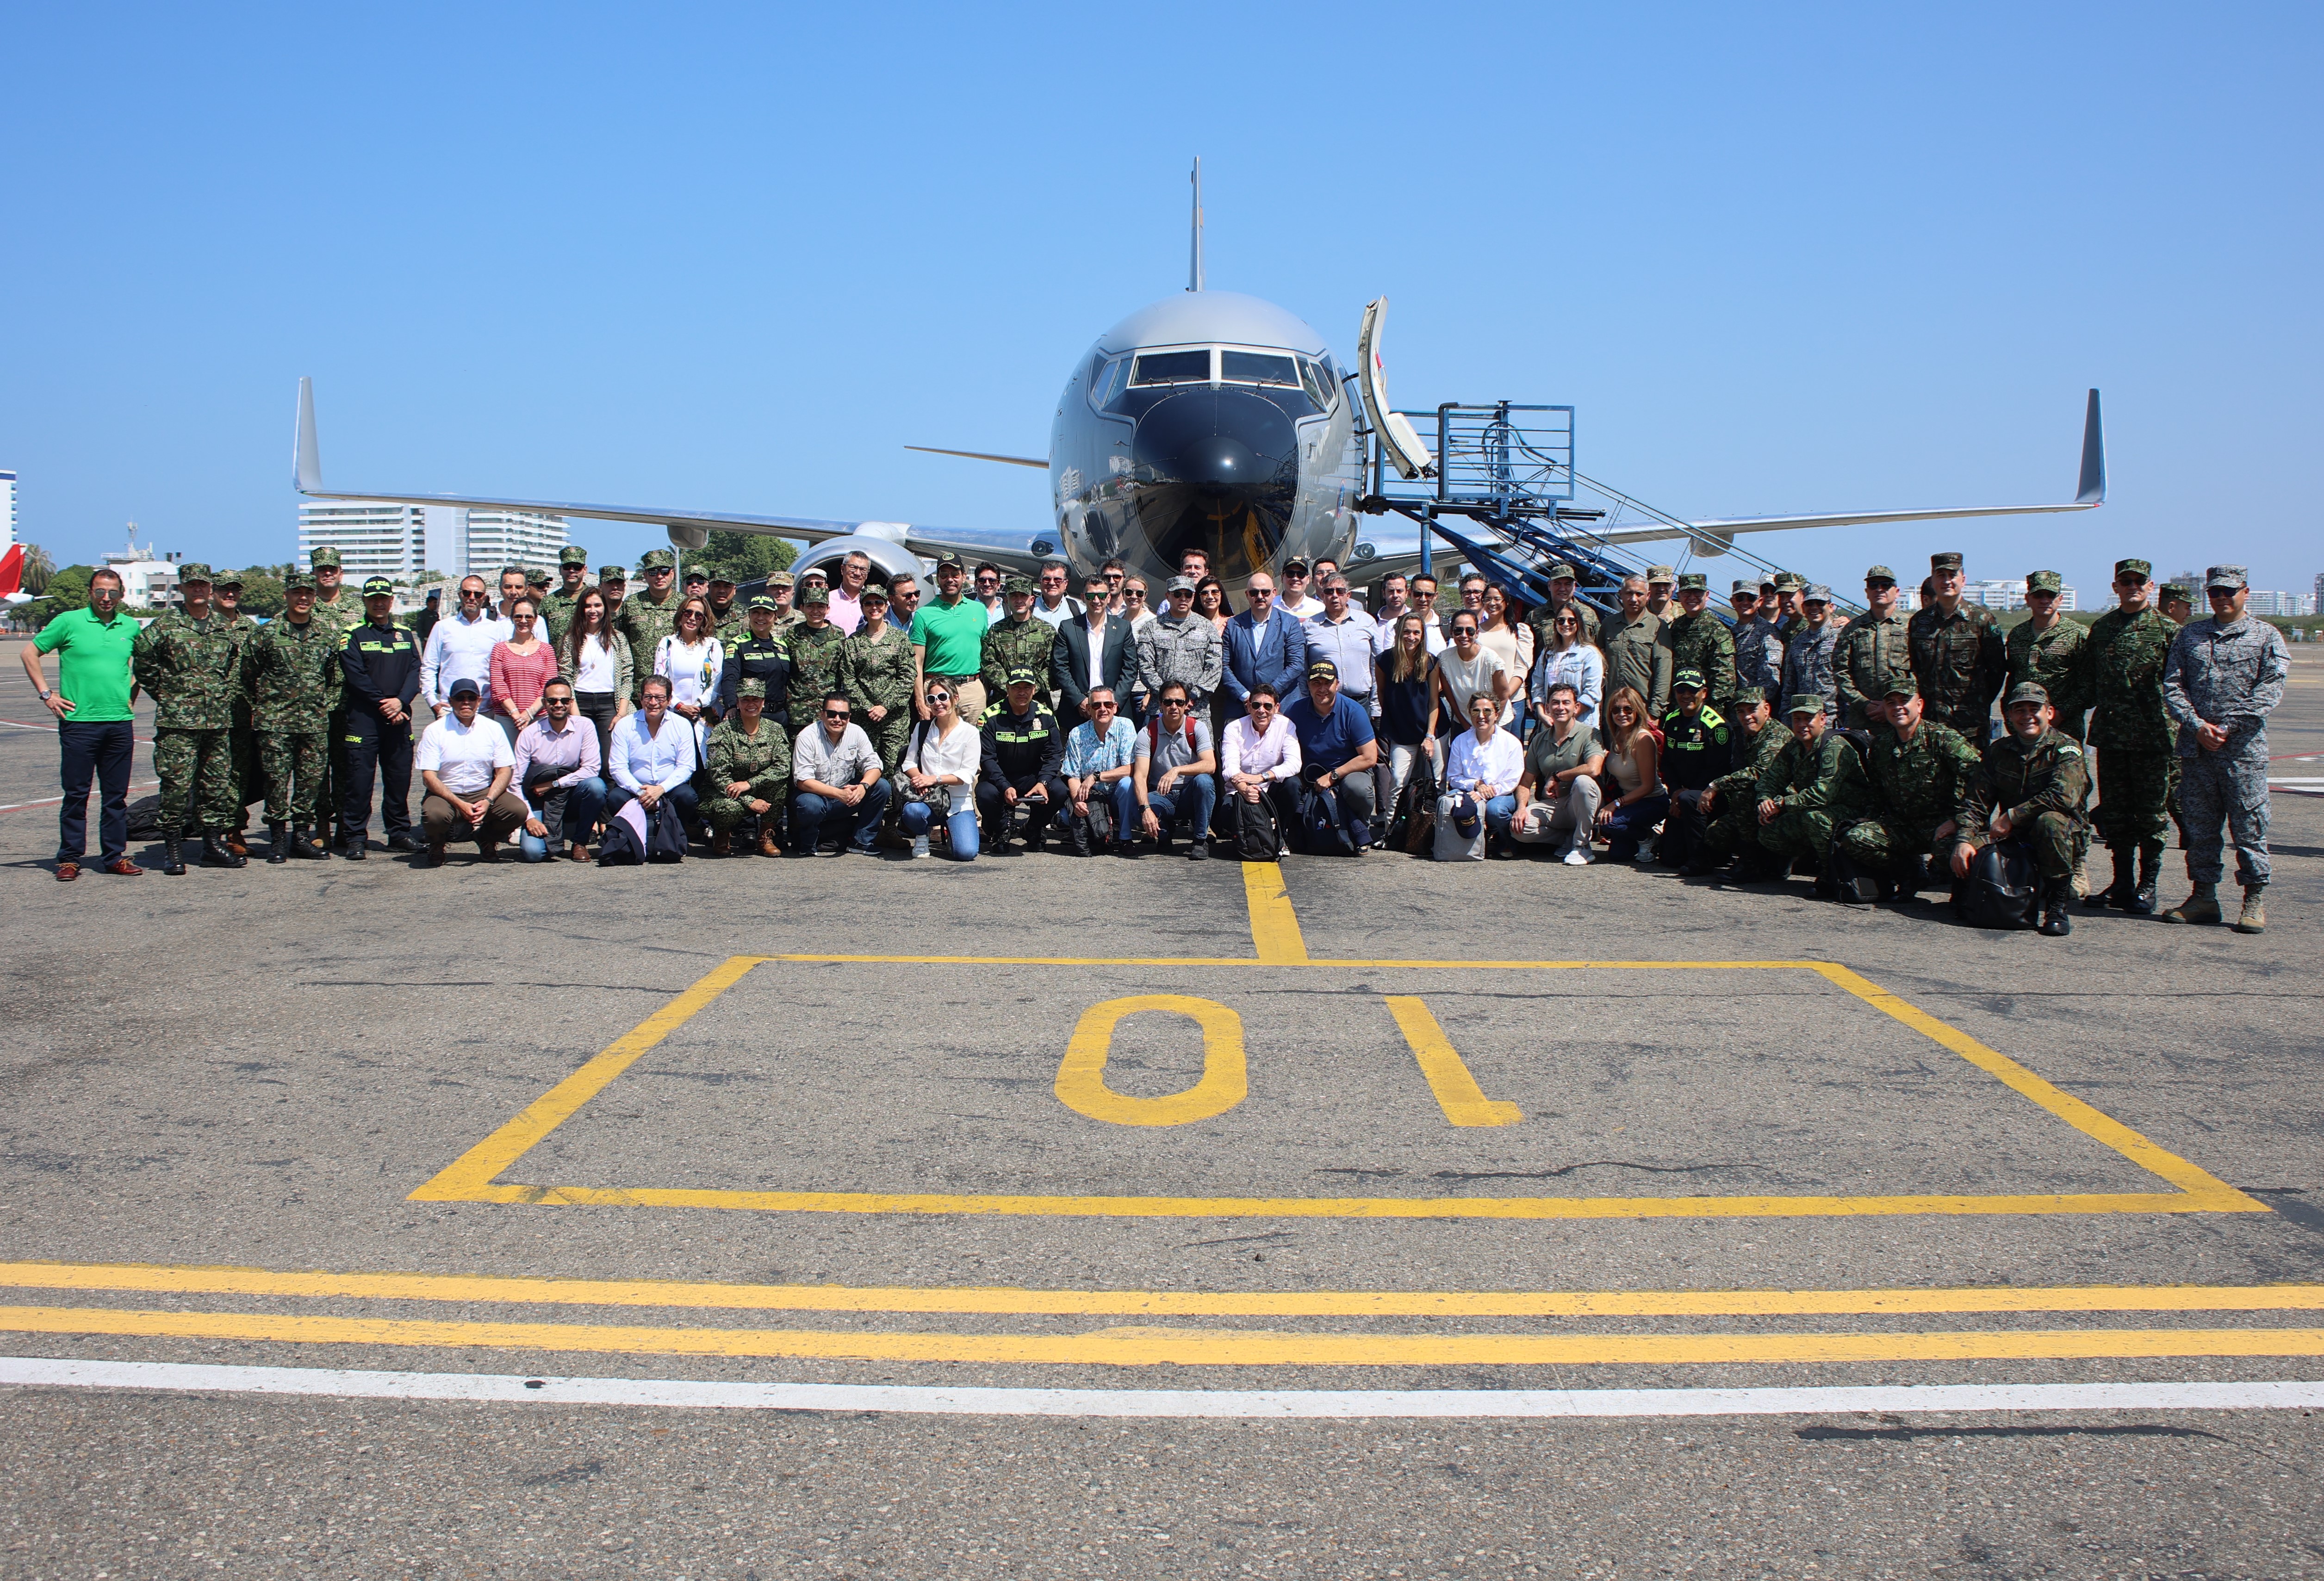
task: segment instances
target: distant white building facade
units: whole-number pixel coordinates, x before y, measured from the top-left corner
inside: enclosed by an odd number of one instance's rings
[[[123,604],[134,608],[163,609],[176,601],[178,581],[176,562],[172,557],[158,554],[151,544],[142,548],[134,543],[135,522],[129,523],[129,539],[124,548],[106,553],[102,563],[123,577]]]
[[[568,537],[562,518],[530,513],[361,501],[309,501],[300,507],[299,560],[309,565],[314,550],[326,547],[338,550],[348,583],[380,574],[407,584],[419,584],[429,570],[456,579],[475,569],[493,570],[503,564],[552,565]]]
[[[18,541],[16,494],[17,474],[13,471],[0,471],[0,554]]]
[[[1997,611],[2007,611],[2025,608],[2025,580],[2019,578],[1966,582],[1963,595],[1964,602]],[[2062,611],[2073,611],[2079,609],[2077,590],[2070,584],[2062,588],[2058,607]]]
[[[2254,589],[2250,593],[2247,603],[2247,612],[2255,616],[2285,618],[2307,616],[2317,613],[2316,595]]]

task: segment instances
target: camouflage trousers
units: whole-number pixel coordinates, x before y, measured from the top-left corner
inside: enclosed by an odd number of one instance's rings
[[[1758,830],[1755,800],[1747,793],[1722,804],[1727,808],[1710,820],[1702,840],[1703,846],[1711,852],[1731,854],[1745,850],[1757,842]]]
[[[261,757],[258,732],[245,722],[238,722],[231,729],[229,756],[234,774],[233,799],[236,809],[234,823],[238,828],[247,823],[246,810],[252,802],[264,799],[269,785]]]
[[[1941,823],[1915,823],[1897,817],[1867,819],[1848,828],[1840,839],[1840,848],[1851,859],[1880,873],[1903,868],[1917,857],[1927,856],[1949,862],[1953,848],[1960,842],[1957,833],[1950,833],[1940,840],[1935,832]]]
[[[2097,784],[2100,797],[2091,820],[2104,842],[2110,847],[2162,843],[2167,830],[2166,818],[2176,759],[2166,753],[2148,753],[2127,748],[2099,749],[2098,752]]]
[[[1846,817],[1838,820],[1829,812],[1786,807],[1779,810],[1774,819],[1756,830],[1759,845],[1767,851],[1791,858],[1807,856],[1820,870],[1835,832],[1848,822]]]
[[[160,824],[164,836],[227,830],[236,822],[240,809],[236,806],[230,729],[199,730],[157,728],[152,750],[153,768],[160,783]]]
[[[700,801],[700,813],[713,830],[728,833],[754,817],[761,820],[761,828],[780,837],[783,812],[789,797],[789,786],[787,782],[762,798],[770,804],[769,812],[761,814],[751,812],[744,800],[721,795],[703,796]]]
[[[2246,887],[2267,884],[2271,872],[2268,850],[2271,813],[2264,758],[2202,753],[2181,760],[2183,776],[2179,789],[2186,844],[2187,873],[2193,883],[2218,883],[2224,873],[2223,828],[2232,832],[2236,845],[2238,882]]]
[[[2030,823],[2014,826],[2009,839],[2018,842],[2034,856],[2044,879],[2069,880],[2087,847],[2088,829],[2080,819],[2046,810],[2036,814]],[[1988,834],[1967,841],[1973,850],[1987,842]]]
[[[889,711],[886,717],[878,722],[860,722],[881,763],[883,777],[892,781],[897,778],[901,760],[907,749],[914,719],[909,703]]]
[[[267,731],[258,732],[257,750],[264,776],[265,820],[271,824],[288,823],[302,829],[318,825],[318,808],[329,804],[321,799],[327,748],[323,734]]]

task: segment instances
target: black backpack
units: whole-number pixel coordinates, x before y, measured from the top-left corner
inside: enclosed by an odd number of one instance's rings
[[[1975,926],[2003,930],[2034,928],[2039,921],[2040,880],[2037,863],[2024,846],[2013,841],[1986,844],[1974,854],[1969,872],[1956,893],[1956,913]]]
[[[1239,859],[1248,862],[1277,862],[1279,855],[1279,841],[1272,800],[1264,794],[1255,802],[1245,799],[1239,791],[1231,794],[1231,803],[1235,812],[1235,826]]]

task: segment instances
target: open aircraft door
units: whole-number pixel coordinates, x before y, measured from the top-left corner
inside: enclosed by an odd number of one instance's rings
[[[1365,310],[1359,343],[1361,394],[1370,424],[1380,436],[1387,457],[1405,481],[1434,474],[1435,460],[1406,417],[1389,408],[1385,387],[1384,364],[1378,348],[1388,304],[1384,296],[1370,303]]]

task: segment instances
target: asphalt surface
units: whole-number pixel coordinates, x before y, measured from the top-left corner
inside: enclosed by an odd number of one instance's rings
[[[2315,1075],[2324,800],[2277,795],[2269,933],[2255,938],[2080,910],[2071,939],[1976,933],[1930,904],[1860,911],[1607,866],[1290,860],[1282,874],[1307,962],[1286,961],[1237,863],[1033,858],[690,861],[678,870],[329,863],[53,882],[54,806],[0,813],[14,985],[0,1043],[0,1258],[65,1264],[622,1282],[625,1291],[287,1293],[167,1275],[140,1290],[11,1282],[0,1333],[5,1356],[376,1371],[1074,1390],[1590,1390],[2319,1379],[2318,1354],[1927,1355],[1922,1336],[2050,1334],[2316,1331],[2315,1302],[1929,1311],[1367,1311],[1362,1292],[2027,1291],[2094,1286],[2278,1287],[2324,1282],[2324,1104]],[[2303,1411],[1978,1411],[1618,1419],[1287,1421],[707,1411],[23,1387],[0,1408],[0,1575],[2302,1575],[2324,1572],[2323,1432]],[[467,1188],[455,1164],[735,956],[1033,957],[1047,964],[762,961],[697,1006]],[[1147,1013],[1122,1019],[1080,1113],[1056,1089],[1093,1006],[1154,994],[1210,1002],[1240,1035],[1246,1097],[1189,1118],[1169,1096],[1231,1085],[1194,1019]],[[1416,1001],[1505,1124],[1451,1125],[1464,1098],[1428,1078],[1406,1023]],[[0,728],[0,807],[56,795],[53,736]],[[2273,751],[2324,755],[2324,666],[2301,648]],[[2250,1210],[2058,1211],[2055,1202],[2172,1194],[2157,1156]],[[945,1291],[1210,1292],[1217,1310],[1148,1310]],[[2049,1108],[1866,994],[1883,993],[2028,1072]],[[1522,1350],[1565,1337],[1653,1340],[1646,1360]],[[0,722],[40,720],[12,653],[0,656]],[[119,1331],[135,1313],[219,1315],[229,1332]],[[733,1295],[738,1285],[867,1291],[850,1303]],[[1473,961],[1621,963],[1582,968],[1411,966]],[[669,1336],[761,1335],[686,1355]],[[637,1291],[652,1280],[705,1282],[728,1293]],[[1812,1339],[1855,1342],[1850,1359],[1814,1359]]]

